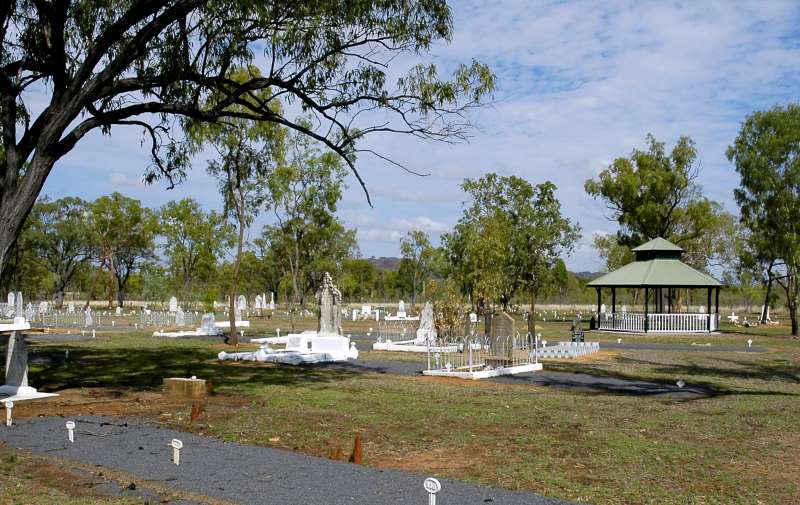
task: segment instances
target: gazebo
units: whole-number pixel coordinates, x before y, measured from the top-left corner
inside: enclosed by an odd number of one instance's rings
[[[719,294],[722,284],[714,278],[687,265],[680,260],[684,249],[662,238],[655,238],[633,249],[636,260],[586,284],[597,290],[597,319],[593,329],[604,331],[644,333],[703,333],[716,331],[719,324]],[[705,289],[707,296],[706,308],[696,312],[682,312],[673,304],[674,294],[678,289]],[[620,311],[617,307],[617,289],[644,289],[643,312]],[[611,311],[606,311],[602,302],[602,288],[611,288]],[[712,314],[712,292],[714,293],[715,309]]]

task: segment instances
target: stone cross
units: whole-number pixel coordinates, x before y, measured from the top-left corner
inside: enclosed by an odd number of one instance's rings
[[[342,297],[341,293],[335,286],[329,273],[325,272],[322,280],[322,284],[316,294],[316,300],[318,308],[318,333],[321,335],[342,335],[341,316],[341,308],[340,306]]]

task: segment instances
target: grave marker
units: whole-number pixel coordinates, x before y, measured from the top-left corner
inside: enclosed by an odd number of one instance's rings
[[[73,421],[67,421],[66,424],[66,428],[68,431],[68,438],[70,442],[70,443],[74,443],[74,436],[75,422]]]
[[[342,335],[341,316],[341,311],[340,306],[342,297],[341,293],[335,286],[329,273],[326,271],[323,277],[322,284],[316,294],[316,299],[319,312],[318,315],[318,333],[321,335]]]

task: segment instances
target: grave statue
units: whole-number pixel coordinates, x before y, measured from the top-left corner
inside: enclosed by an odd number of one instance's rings
[[[425,345],[428,343],[434,344],[437,337],[437,333],[435,328],[434,321],[433,307],[430,302],[426,302],[420,316],[420,325],[416,335],[415,344],[418,345]]]
[[[340,306],[342,297],[341,293],[334,285],[331,277],[329,273],[325,272],[322,280],[322,284],[316,294],[316,298],[318,309],[318,334],[325,336],[342,335],[341,316],[341,308]]]

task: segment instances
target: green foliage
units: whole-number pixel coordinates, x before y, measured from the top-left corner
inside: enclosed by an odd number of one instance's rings
[[[174,287],[183,290],[185,296],[191,292],[193,281],[209,282],[215,277],[217,262],[234,243],[234,228],[223,215],[213,211],[206,213],[197,201],[190,199],[183,199],[179,201],[170,201],[159,210],[160,233],[164,239],[162,247],[174,280]]]
[[[798,228],[800,221],[800,105],[790,104],[786,106],[777,106],[767,111],[753,113],[746,118],[737,137],[727,151],[728,158],[734,163],[741,178],[740,187],[735,190],[734,195],[740,209],[742,223],[747,227],[749,234],[747,238],[750,260],[754,263],[768,264],[770,273],[775,266],[781,272],[774,277],[784,289],[792,322],[792,335],[798,335],[797,306],[800,290],[797,277],[800,266],[800,242],[798,238]]]
[[[400,248],[402,259],[400,267],[400,272],[409,278],[411,286],[412,302],[412,306],[416,304],[416,297],[418,292],[422,289],[424,295],[425,282],[432,269],[432,265],[435,255],[435,250],[431,245],[427,234],[420,230],[412,230],[407,233],[406,237],[401,239]]]
[[[142,206],[140,201],[116,193],[98,198],[89,206],[86,218],[93,258],[111,274],[110,282],[117,284],[112,288],[109,284],[109,303],[111,303],[111,293],[115,292],[118,304],[123,305],[126,285],[138,263],[153,257],[154,242],[158,227],[156,214],[152,210]]]
[[[579,228],[561,214],[560,204],[555,195],[555,185],[548,181],[534,186],[523,179],[513,176],[505,177],[490,173],[477,180],[466,179],[462,186],[473,202],[464,212],[453,233],[442,236],[452,265],[452,272],[477,300],[486,302],[499,301],[506,307],[517,290],[527,291],[534,298],[545,291],[553,282],[552,270],[561,254],[568,254],[579,236]]]
[[[595,179],[588,179],[585,184],[585,190],[591,197],[603,199],[620,227],[616,241],[618,245],[631,248],[657,237],[662,237],[682,247],[685,251],[684,260],[698,268],[705,269],[713,257],[720,255],[719,244],[720,221],[731,220],[720,204],[703,197],[700,189],[695,182],[697,171],[695,164],[697,153],[694,142],[689,137],[681,137],[670,153],[666,152],[665,144],[648,134],[646,138],[647,151],[634,149],[629,158],[618,158]],[[619,250],[611,250],[612,244],[600,242],[601,254],[611,254],[610,258],[616,262],[626,256]]]

